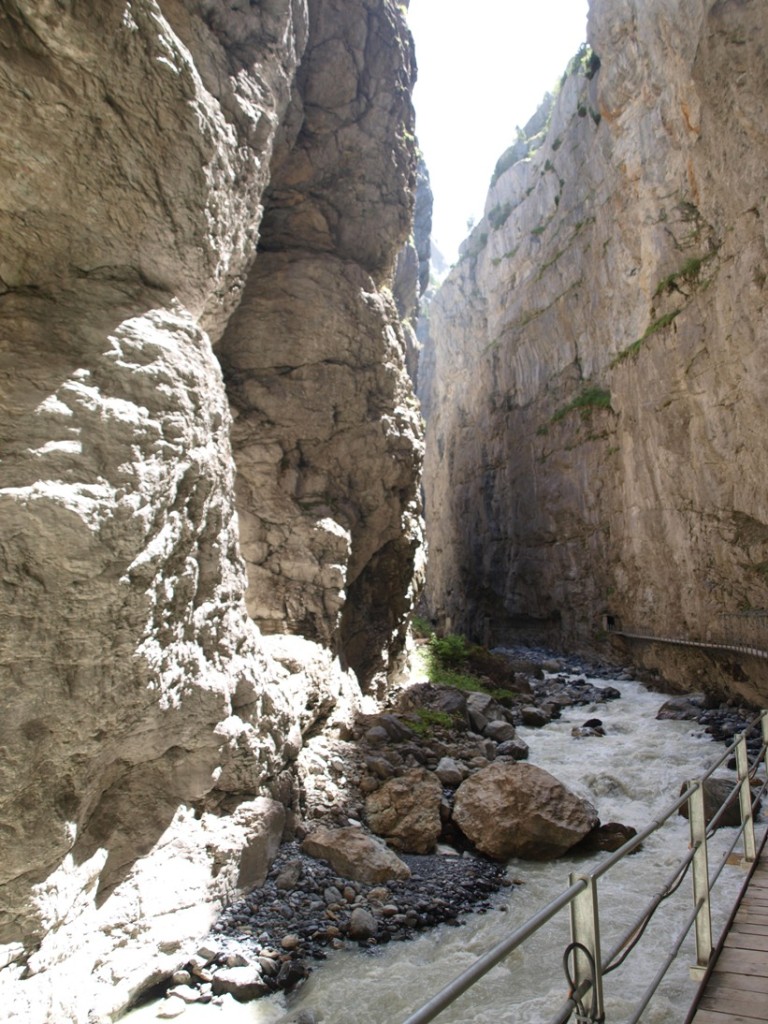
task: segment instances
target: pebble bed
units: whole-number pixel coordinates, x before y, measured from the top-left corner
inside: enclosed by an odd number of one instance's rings
[[[490,909],[492,896],[510,885],[503,866],[478,856],[401,855],[411,870],[410,879],[372,886],[338,876],[326,862],[303,855],[296,842],[283,844],[264,884],[226,909],[198,953],[173,977],[165,995],[207,1003],[226,992],[245,1000],[277,991],[290,991],[310,974],[312,963],[326,958],[329,951],[355,945],[367,949],[386,943],[411,939],[418,932],[442,923],[458,926],[467,913],[483,913]]]

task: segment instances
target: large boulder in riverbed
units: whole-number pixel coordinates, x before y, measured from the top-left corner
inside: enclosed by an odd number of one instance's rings
[[[410,869],[397,855],[380,842],[356,827],[333,829],[322,827],[307,835],[302,844],[301,850],[310,856],[326,860],[339,875],[352,880],[370,884],[375,884],[395,879],[403,880],[410,877]]]
[[[656,716],[656,720],[689,720],[698,721],[706,707],[706,697],[702,694],[685,694],[670,697],[660,708]]]
[[[727,803],[726,809],[717,823],[716,828],[730,827],[738,827],[741,823],[741,815],[738,794],[735,790],[736,780],[723,778],[708,778],[703,782],[705,822],[709,825],[721,809],[723,804]],[[687,819],[689,815],[688,803],[684,803],[677,813]],[[680,794],[684,791],[688,784],[683,782],[680,789]],[[762,805],[759,801],[756,809],[759,814]]]
[[[534,765],[498,761],[482,769],[462,783],[456,793],[452,818],[464,834],[483,854],[499,860],[517,857],[539,860],[552,859],[564,853],[587,835],[598,822],[597,812],[591,804],[572,793],[548,772]]]
[[[365,807],[367,824],[374,833],[385,838],[393,847],[407,853],[426,854],[433,850],[441,831],[440,807],[442,796],[442,786],[437,774],[422,768],[416,768],[399,777],[391,779],[367,797]]]

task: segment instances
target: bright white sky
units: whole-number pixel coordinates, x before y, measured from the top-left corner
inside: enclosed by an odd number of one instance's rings
[[[516,126],[523,126],[535,112],[545,93],[554,89],[568,62],[586,37],[587,0],[410,0],[408,20],[415,42],[419,74],[414,96],[417,136],[429,170],[434,197],[433,240],[450,264],[456,261],[458,245],[467,235],[467,219],[482,217],[486,195],[496,161],[514,140]]]

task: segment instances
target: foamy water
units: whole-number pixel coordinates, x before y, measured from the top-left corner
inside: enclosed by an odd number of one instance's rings
[[[369,953],[357,949],[336,953],[315,970],[308,982],[292,996],[278,995],[242,1005],[227,997],[222,1005],[191,1005],[180,1019],[191,1024],[270,1024],[292,1019],[302,1009],[315,1011],[326,1024],[397,1024],[569,885],[569,872],[587,873],[608,855],[603,853],[589,858],[564,858],[546,863],[510,861],[508,875],[522,883],[498,895],[493,911],[468,917],[463,928],[442,926],[408,943],[392,943]],[[596,806],[602,822],[618,821],[641,829],[675,799],[683,782],[700,774],[723,751],[695,723],[654,720],[664,697],[647,691],[638,682],[612,682],[622,693],[622,700],[566,710],[560,720],[539,730],[519,728],[530,749],[530,762],[545,768]],[[566,908],[436,1019],[443,1024],[544,1024],[556,1011],[568,992],[561,961],[570,934]],[[688,822],[677,816],[598,882],[603,955],[637,917],[644,902],[662,886],[688,847]],[[692,907],[690,878],[685,878],[676,896],[662,904],[641,942],[624,966],[604,979],[607,1021],[625,1021],[638,1003]],[[682,1020],[697,988],[687,969],[696,959],[691,935],[642,1019],[649,1024],[662,1024]],[[726,866],[713,896],[713,930],[718,936],[745,877],[742,868]],[[607,736],[575,739],[570,730],[595,715],[603,720]],[[710,872],[732,840],[735,831],[721,828],[710,845]],[[125,1019],[132,1024],[155,1022],[158,1004],[132,1012]],[[610,681],[593,680],[599,687]]]

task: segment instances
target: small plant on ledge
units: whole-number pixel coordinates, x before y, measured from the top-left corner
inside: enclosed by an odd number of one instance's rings
[[[425,662],[428,678],[435,685],[447,686],[470,692],[486,692],[501,701],[519,690],[514,670],[506,659],[493,653],[480,645],[470,643],[466,638],[458,634],[450,634],[440,637],[432,633],[427,646]]]
[[[611,397],[610,390],[596,385],[586,387],[570,402],[556,411],[551,418],[551,424],[562,420],[570,411],[579,410],[584,414],[595,408],[611,409]]]
[[[642,336],[635,341],[615,356],[610,365],[614,367],[629,358],[635,358],[647,339],[659,331],[669,326],[682,311],[681,309],[676,309],[662,316],[648,326]]]

